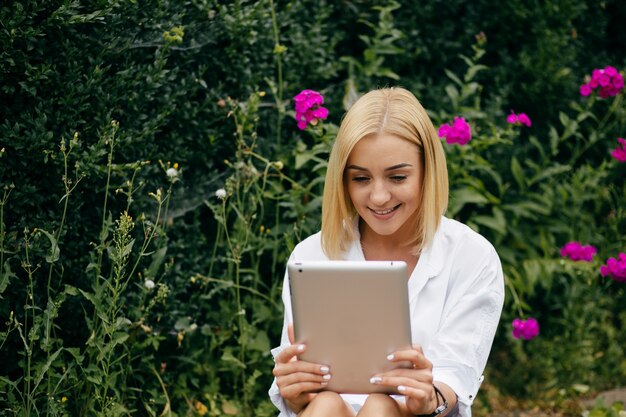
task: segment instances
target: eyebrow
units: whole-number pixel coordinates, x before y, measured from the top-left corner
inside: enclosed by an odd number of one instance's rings
[[[384,171],[391,171],[403,168],[412,167],[412,165],[408,163],[399,163],[401,164],[394,165],[390,167],[384,169]],[[369,171],[367,168],[356,165],[350,165],[345,169],[350,170]]]

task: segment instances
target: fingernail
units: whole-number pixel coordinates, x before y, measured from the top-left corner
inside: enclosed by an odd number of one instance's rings
[[[407,387],[402,385],[401,385],[397,387],[397,389],[399,392],[403,392],[406,391]]]
[[[381,377],[373,377],[371,378],[370,379],[370,383],[375,384],[381,383],[382,379]]]
[[[327,374],[323,376],[324,381],[325,380],[327,380],[331,379],[331,375],[329,374]]]
[[[320,369],[321,372],[325,374],[329,373],[329,367],[325,366],[321,366]]]
[[[395,354],[389,354],[387,357],[388,360],[393,360],[395,356],[393,355]]]
[[[298,345],[297,350],[300,352],[304,351],[305,347],[304,345]]]
[[[328,384],[328,382],[321,382],[321,384],[320,382],[321,386],[327,386]]]

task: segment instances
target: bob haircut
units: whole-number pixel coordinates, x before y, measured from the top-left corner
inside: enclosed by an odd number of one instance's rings
[[[331,259],[340,259],[350,243],[357,237],[352,223],[357,211],[352,203],[344,181],[344,173],[348,157],[358,141],[368,136],[393,135],[416,144],[422,160],[423,178],[421,193],[421,202],[414,223],[415,234],[407,244],[414,255],[419,255],[424,247],[430,245],[448,205],[448,175],[444,150],[433,125],[425,110],[414,95],[405,89],[396,87],[373,90],[359,98],[344,116],[329,158],[323,195],[321,236],[323,252]]]

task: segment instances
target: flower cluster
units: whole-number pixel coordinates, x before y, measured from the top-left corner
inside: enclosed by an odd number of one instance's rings
[[[622,283],[626,282],[626,253],[620,253],[617,259],[612,257],[608,259],[605,265],[601,266],[600,272],[602,276],[609,276],[616,281]]]
[[[515,114],[512,110],[511,114],[508,115],[506,120],[510,124],[517,124],[524,125],[528,127],[531,127],[532,123],[529,117],[524,113]]]
[[[318,92],[310,90],[304,90],[294,97],[296,117],[298,128],[302,130],[306,129],[307,125],[310,124],[314,126],[320,120],[326,119],[328,115],[328,109],[321,106],[324,102],[323,96]]]
[[[539,333],[539,325],[537,321],[533,318],[528,318],[527,320],[523,320],[516,318],[512,323],[513,330],[512,331],[513,336],[516,340],[522,338],[526,340],[530,340],[536,337]]]
[[[471,127],[464,118],[460,117],[455,117],[453,123],[449,124],[444,124],[440,126],[438,133],[439,137],[444,138],[448,144],[452,144],[457,143],[460,145],[464,145],[468,143],[471,139]]]
[[[608,66],[603,69],[593,69],[589,82],[581,85],[580,88],[580,94],[583,96],[589,96],[593,90],[598,89],[598,95],[602,98],[608,98],[617,95],[624,88],[624,78],[617,70],[617,69],[611,66]]]
[[[618,144],[617,148],[612,151],[611,154],[613,158],[620,162],[626,162],[626,139],[621,138],[617,138]]]
[[[597,253],[597,249],[593,246],[589,245],[582,245],[578,242],[572,240],[562,247],[560,252],[562,257],[566,257],[572,260],[577,261],[583,261],[590,262],[593,260],[593,256]]]

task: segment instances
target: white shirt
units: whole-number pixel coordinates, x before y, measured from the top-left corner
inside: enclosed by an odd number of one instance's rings
[[[503,306],[504,296],[504,282],[500,260],[493,246],[484,238],[460,222],[442,217],[441,223],[430,246],[423,249],[417,264],[408,281],[412,337],[413,343],[421,345],[427,358],[433,363],[433,378],[450,386],[458,394],[459,412],[462,417],[471,417],[471,405],[477,394]],[[321,248],[321,232],[307,238],[296,246],[290,257],[290,261],[311,260],[328,260]],[[271,351],[275,358],[284,347],[290,345],[286,327],[293,322],[288,279],[285,273],[282,296],[284,307],[284,323],[280,346]],[[270,399],[280,411],[279,417],[296,417],[281,398],[275,379],[269,391]],[[365,260],[358,235],[344,255],[344,260]],[[342,394],[343,400],[358,406],[365,402],[367,395]]]

